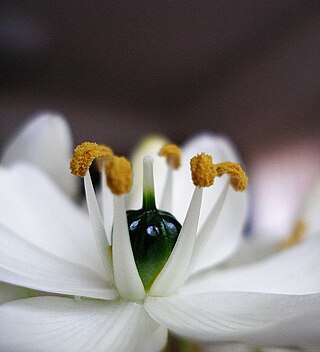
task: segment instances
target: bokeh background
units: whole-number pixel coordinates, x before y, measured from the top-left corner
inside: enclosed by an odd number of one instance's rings
[[[63,114],[70,122],[76,143],[91,140],[108,143],[119,153],[128,153],[144,134],[161,133],[179,143],[200,132],[214,132],[226,134],[238,145],[250,176],[252,204],[252,230],[258,232],[285,232],[290,230],[304,192],[320,172],[320,1],[270,0],[264,1],[224,0],[202,0],[96,1],[30,1],[2,1],[0,7],[0,65],[1,69],[0,98],[0,147],[4,146],[6,141],[22,123],[35,114],[44,111],[53,111]]]

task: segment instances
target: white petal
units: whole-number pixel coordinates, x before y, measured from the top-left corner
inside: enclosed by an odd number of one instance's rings
[[[149,294],[153,296],[165,296],[170,294],[176,290],[184,281],[187,277],[189,271],[189,267],[195,242],[202,197],[203,189],[196,187],[187,213],[186,218],[174,248],[167,262],[155,280],[150,289]]]
[[[298,351],[303,352],[301,351],[307,352],[307,350],[302,350],[299,348],[287,348],[279,347],[281,348],[275,347],[270,348],[268,347],[254,347],[252,344],[251,346],[240,343],[228,343],[224,342],[226,343],[221,343],[207,344],[203,345],[203,352],[295,352],[293,351],[300,352]],[[312,352],[309,350],[308,348],[308,352]]]
[[[105,271],[100,261],[90,226],[89,218],[87,214],[62,193],[60,188],[53,184],[49,178],[39,170],[29,165],[15,165],[9,168],[0,168],[0,192],[1,196],[0,209],[0,223],[28,241],[50,253],[66,260],[80,264],[100,273],[105,276]]]
[[[107,352],[117,352],[140,351],[140,346],[144,344],[143,338],[147,340],[150,334],[158,325],[146,318],[146,314],[142,306],[138,304],[119,301],[115,302],[77,301],[68,298],[46,297],[39,297],[20,300],[0,306],[0,344],[3,351],[10,352],[24,351],[33,352]],[[151,349],[147,352],[158,352]]]
[[[97,251],[100,255],[100,259],[106,270],[108,278],[113,281],[112,261],[111,256],[111,249],[107,234],[104,225],[94,190],[90,174],[89,171],[84,178],[84,183],[87,203],[90,219],[92,230],[96,243],[97,247]]]
[[[216,293],[172,296],[163,298],[149,297],[145,304],[145,308],[154,319],[176,333],[189,338],[198,339],[206,341],[238,341],[246,343],[254,343],[258,346],[261,342],[272,346],[275,342],[274,338],[277,338],[277,345],[302,345],[307,342],[311,345],[320,343],[320,294],[300,296],[294,295],[279,295],[259,293],[233,292],[218,292]],[[309,332],[299,327],[298,319],[310,320],[313,324]],[[289,325],[293,322],[293,326]]]
[[[256,349],[240,343],[213,343],[215,344],[208,345],[204,345],[204,351],[207,352],[256,352],[254,351],[268,352],[264,349]]]
[[[284,322],[279,325],[273,326],[252,336],[252,343],[263,345],[270,345],[270,340],[269,336],[272,336],[272,344],[275,346],[289,346],[300,347],[307,352],[318,352],[320,344],[320,335],[319,331],[320,321],[320,314],[317,306],[312,313],[303,314],[297,318]],[[302,349],[298,348],[283,350],[288,352],[293,351],[301,351]],[[270,352],[282,352],[282,349],[271,349]],[[268,348],[265,352],[269,352]]]
[[[224,195],[223,191],[220,198],[216,202],[215,206],[200,230],[197,238],[195,250],[193,258],[193,273],[218,264],[230,257],[238,247],[240,245],[243,229],[246,221],[248,208],[247,196],[246,192],[236,192],[229,186]]]
[[[104,277],[87,268],[60,258],[38,247],[5,228],[3,225],[0,225],[0,280],[13,284],[43,291],[80,296],[109,299],[115,299],[118,293],[105,281]]]
[[[182,292],[195,293],[219,291],[241,291],[262,292],[284,294],[308,294],[320,292],[320,257],[319,253],[320,243],[320,234],[313,236],[295,247],[285,250],[267,259],[248,265],[237,268],[215,270],[209,270],[195,275],[189,279],[181,289]]]
[[[156,321],[153,320],[147,312],[143,309],[143,314],[140,315],[139,324],[144,327],[140,330],[141,336],[140,338],[141,344],[137,351],[142,352],[157,352],[161,351],[165,346],[167,342],[168,336],[168,329],[164,326],[159,325]]]
[[[22,161],[29,162],[40,168],[50,175],[67,193],[73,196],[77,193],[78,187],[77,179],[70,174],[69,167],[69,163],[72,153],[72,136],[68,125],[65,119],[57,114],[46,113],[40,115],[27,123],[24,127],[11,142],[7,147],[3,154],[2,161],[3,165],[9,165],[17,161]]]
[[[305,222],[307,235],[310,234],[316,233],[320,231],[320,219],[319,215],[320,211],[320,179],[318,179],[308,193],[306,199],[298,216],[298,220],[301,220]]]
[[[241,239],[241,242],[237,250],[224,264],[225,267],[234,267],[255,262],[265,259],[281,251],[279,245],[281,241],[278,236],[273,235],[257,234],[252,234],[249,236]]]
[[[26,289],[26,288],[13,285],[5,283],[6,282],[0,282],[0,304],[1,304],[8,301],[12,301],[21,298],[26,298],[30,296],[30,290]]]
[[[132,209],[140,209],[142,206],[143,164],[143,158],[148,155],[154,159],[154,168],[155,184],[156,188],[155,191],[156,201],[159,206],[162,197],[164,185],[168,168],[166,164],[165,158],[157,156],[160,149],[164,144],[168,143],[168,140],[163,137],[159,136],[151,136],[142,140],[130,158],[132,162],[134,176],[133,185],[131,190],[127,197],[127,208],[131,210]]]
[[[124,200],[124,196],[114,196],[114,222],[112,238],[112,256],[113,260],[114,276],[117,287],[120,294],[123,297],[131,299],[142,299],[145,295],[145,291],[135,263],[129,236],[127,219]]]
[[[215,163],[227,161],[239,162],[239,159],[231,142],[227,139],[221,136],[212,134],[202,134],[190,140],[187,144],[182,147],[182,163],[180,168],[174,172],[174,178],[173,213],[181,223],[184,219],[192,196],[194,186],[191,179],[190,168],[190,159],[197,154],[203,152],[212,155]],[[228,182],[228,177],[222,177],[215,180],[214,186],[207,189],[205,189],[199,225],[200,229],[207,218],[212,208],[219,196],[225,183]]]

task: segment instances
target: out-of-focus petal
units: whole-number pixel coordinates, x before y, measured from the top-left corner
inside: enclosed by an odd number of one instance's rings
[[[190,166],[190,159],[199,153],[204,152],[212,155],[215,163],[226,161],[239,162],[239,158],[236,153],[235,149],[228,139],[218,135],[210,134],[203,134],[192,139],[182,147],[182,163],[180,168],[174,172],[174,180],[173,213],[181,223],[183,221],[191,199],[194,187],[191,179]],[[217,178],[213,186],[205,189],[199,226],[201,228],[222,190],[225,183],[229,181],[227,176],[221,178]]]
[[[237,250],[224,264],[225,267],[235,267],[259,261],[267,258],[277,253],[281,250],[280,245],[281,241],[278,236],[269,234],[269,236],[262,234],[253,234],[240,240],[241,242]]]
[[[164,325],[174,332],[188,338],[206,341],[236,341],[258,345],[267,344],[272,346],[276,345],[302,346],[306,344],[317,346],[320,342],[320,294],[308,295],[281,295],[261,293],[241,292],[213,292],[215,293],[182,295],[161,298],[155,297],[149,297],[145,303],[146,309],[155,320]],[[298,323],[300,318],[310,330],[301,329]]]
[[[155,184],[156,188],[155,191],[156,201],[159,206],[162,195],[168,168],[166,164],[165,158],[158,156],[159,149],[165,144],[169,141],[161,136],[154,136],[150,136],[142,140],[130,158],[132,162],[134,176],[132,188],[130,192],[127,196],[127,209],[140,209],[142,206],[143,164],[143,160],[145,156],[150,155],[154,160],[154,172]]]
[[[37,297],[6,303],[0,306],[0,344],[3,351],[10,352],[22,351],[35,352],[80,352],[117,352],[140,351],[140,346],[145,345],[142,336],[148,339],[153,330],[147,327],[151,320],[145,318],[146,314],[142,306],[138,304],[119,301],[106,303],[102,301],[77,301],[69,298],[47,297]],[[152,327],[157,326],[153,321]]]
[[[105,271],[99,259],[96,244],[93,237],[88,216],[83,210],[78,207],[43,173],[30,165],[16,164],[9,168],[0,168],[0,192],[1,196],[0,209],[0,223],[27,241],[56,256],[79,264],[105,275]]]
[[[310,294],[320,292],[320,257],[319,253],[320,243],[320,235],[318,234],[295,246],[269,258],[249,265],[227,269],[208,270],[195,275],[189,279],[181,289],[181,292],[195,293],[225,291],[243,291],[284,294]]]
[[[44,113],[35,118],[27,123],[16,136],[7,146],[3,154],[1,162],[5,165],[10,165],[18,161],[30,162],[43,170],[51,176],[59,185],[62,189],[72,196],[76,195],[78,188],[78,180],[70,174],[69,167],[69,163],[72,153],[72,138],[69,126],[64,118],[60,115],[49,113]]]
[[[6,282],[13,284],[43,291],[79,296],[83,296],[96,298],[113,299],[117,298],[117,292],[112,288],[111,284],[106,281],[104,277],[85,267],[68,261],[51,254],[31,243],[7,229],[2,225],[0,225],[0,280]]]
[[[319,217],[320,211],[320,179],[318,179],[313,186],[309,191],[304,202],[301,210],[297,220],[302,220],[305,225],[306,235],[314,234],[320,231],[320,215]]]

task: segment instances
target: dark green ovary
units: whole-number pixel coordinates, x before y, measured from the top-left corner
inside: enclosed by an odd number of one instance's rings
[[[180,223],[170,213],[155,209],[149,210],[142,209],[138,210],[127,211],[127,217],[131,244],[138,271],[146,290],[150,289],[153,282],[167,261],[173,249],[181,229]]]

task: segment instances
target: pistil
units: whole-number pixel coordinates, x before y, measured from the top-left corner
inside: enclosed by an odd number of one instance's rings
[[[155,197],[154,184],[153,165],[154,159],[150,156],[146,156],[143,161],[143,209],[146,210],[155,210],[156,208]]]

